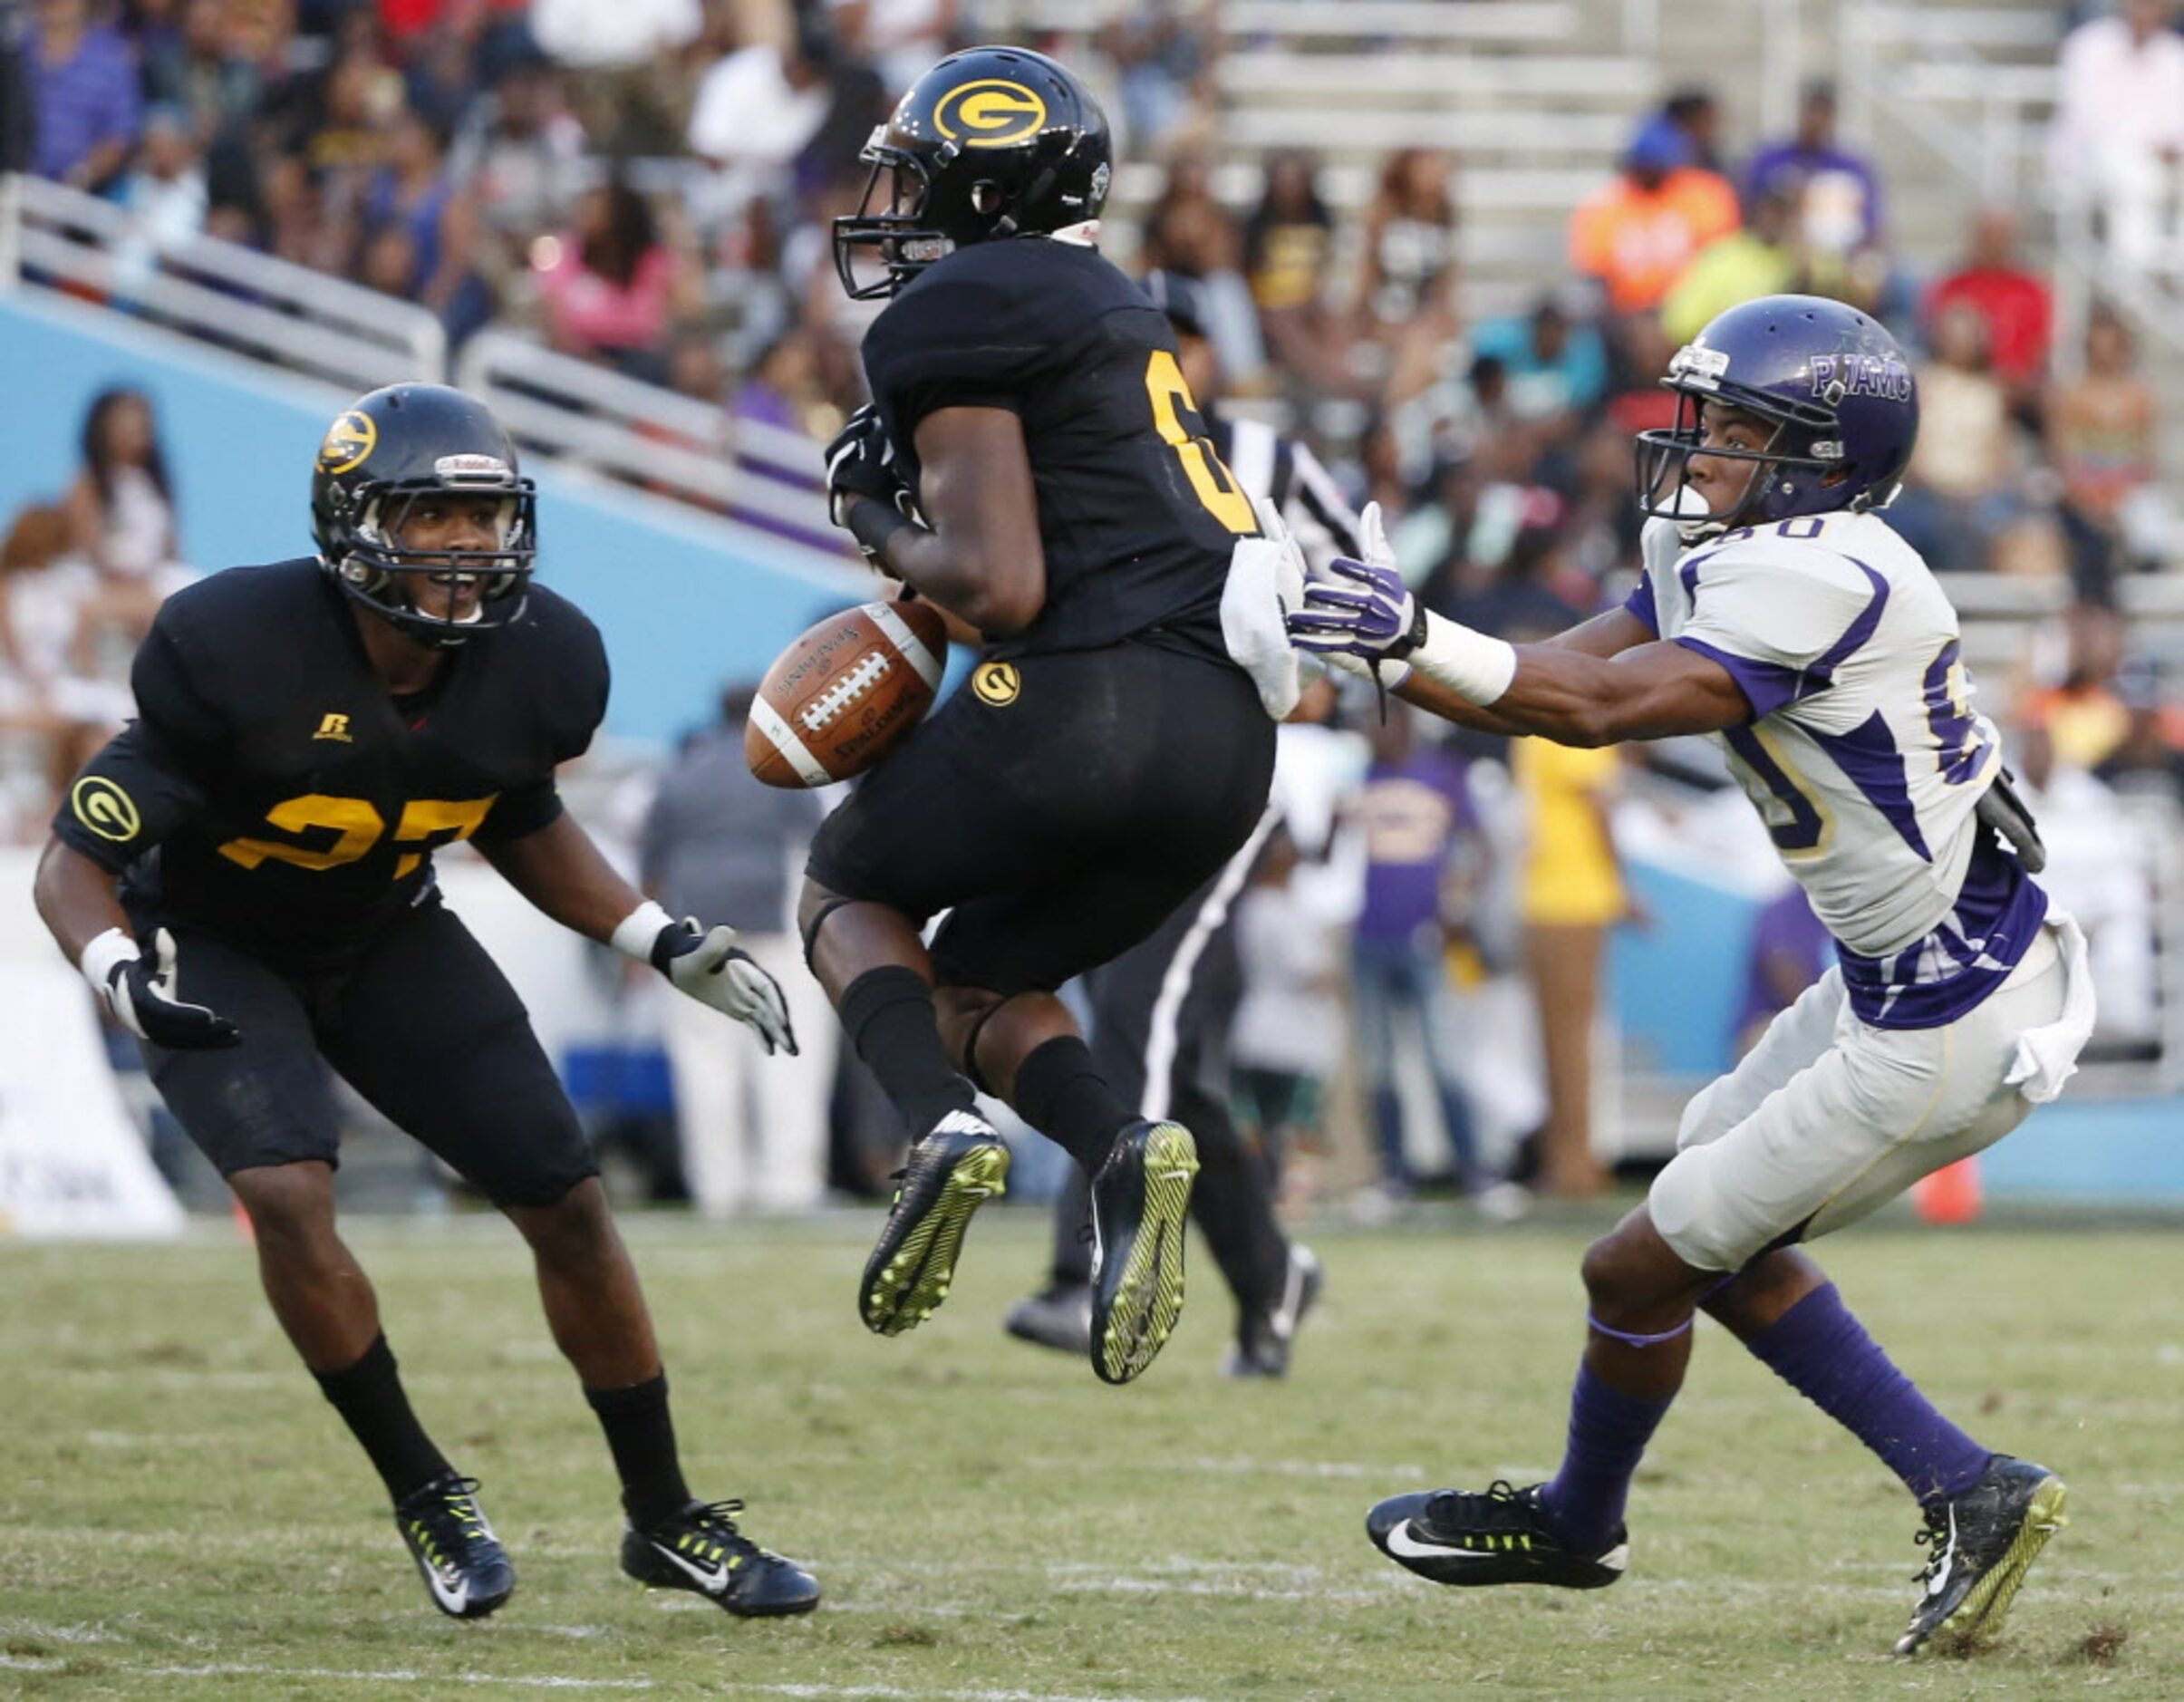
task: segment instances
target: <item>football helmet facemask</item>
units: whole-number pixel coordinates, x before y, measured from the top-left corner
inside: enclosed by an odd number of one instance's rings
[[[985,45],[950,54],[917,80],[860,153],[872,168],[858,212],[834,220],[833,239],[836,272],[852,300],[891,297],[921,271],[959,247],[1014,237],[1049,234],[1097,218],[1112,177],[1110,129],[1097,101],[1078,76],[1043,54],[1016,47]],[[856,263],[875,254],[883,269],[860,282]]]
[[[1838,302],[1806,295],[1780,295],[1761,298],[1720,314],[1673,358],[1662,383],[1678,396],[1675,426],[1639,432],[1637,444],[1638,505],[1644,516],[1673,519],[1687,544],[1736,527],[1831,512],[1880,510],[1898,494],[1917,434],[1919,411],[1910,365],[1891,334],[1870,316]],[[1688,462],[1697,454],[1754,464],[1737,497],[1725,507],[1707,508],[1686,482]],[[1703,410],[1709,401],[1752,415],[1774,428],[1765,446],[1757,450],[1703,446]]]
[[[507,624],[522,614],[536,553],[536,505],[533,481],[520,476],[514,442],[484,404],[449,386],[405,382],[369,392],[333,421],[318,452],[312,485],[313,529],[323,566],[346,595],[422,644],[457,646],[479,631]],[[408,520],[421,502],[443,497],[492,499],[493,547],[420,550],[403,543]],[[447,584],[482,581],[482,594],[468,614],[428,613],[418,605],[419,575]]]

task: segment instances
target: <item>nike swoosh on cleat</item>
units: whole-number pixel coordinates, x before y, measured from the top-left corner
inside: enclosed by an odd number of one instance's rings
[[[1947,1544],[1943,1553],[1939,1569],[1928,1586],[1926,1593],[1928,1599],[1938,1597],[1944,1591],[1953,1571],[1956,1556],[1957,1534],[1955,1513],[1952,1505],[1949,1511],[1949,1533]]]
[[[1418,1540],[1411,1535],[1412,1523],[1407,1521],[1387,1531],[1386,1542],[1388,1552],[1398,1556],[1409,1558],[1450,1558],[1463,1560],[1487,1560],[1505,1558],[1503,1554],[1474,1551],[1461,1547]]]
[[[446,1610],[459,1615],[469,1603],[468,1585],[449,1586],[443,1581],[436,1569],[429,1565],[420,1567],[437,1602]]]
[[[708,1569],[696,1566],[669,1548],[654,1541],[652,1545],[657,1552],[691,1578],[706,1593],[717,1595],[725,1591],[730,1571],[725,1564]]]

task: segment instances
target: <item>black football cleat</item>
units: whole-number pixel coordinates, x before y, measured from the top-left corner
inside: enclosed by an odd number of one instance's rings
[[[2044,1466],[1997,1454],[1990,1458],[1980,1480],[1961,1494],[1924,1504],[1926,1525],[1916,1540],[1933,1552],[1917,1577],[1923,1591],[1907,1629],[1893,1647],[1897,1656],[1910,1656],[1937,1637],[1960,1647],[1998,1629],[2025,1575],[2050,1537],[2065,1524],[2066,1484]]]
[[[1019,1339],[1079,1356],[1088,1353],[1091,1340],[1092,1290],[1087,1284],[1055,1282],[1039,1293],[1026,1297],[1011,1307],[1004,1320],[1005,1331]]]
[[[1320,1262],[1308,1248],[1294,1243],[1290,1249],[1282,1292],[1277,1305],[1248,1310],[1240,1320],[1238,1338],[1222,1366],[1225,1376],[1242,1378],[1281,1378],[1288,1373],[1295,1331],[1318,1301],[1324,1281]]]
[[[473,1619],[488,1616],[507,1600],[516,1585],[516,1572],[477,1500],[478,1480],[447,1474],[406,1496],[395,1504],[395,1521],[437,1608],[452,1618]]]
[[[811,1612],[821,1598],[818,1581],[796,1563],[759,1547],[740,1533],[732,1516],[745,1509],[740,1499],[711,1504],[694,1502],[669,1520],[624,1531],[621,1566],[628,1576],[648,1585],[690,1591],[713,1600],[731,1614],[750,1619]]]
[[[1127,1127],[1092,1181],[1090,1192],[1094,1247],[1090,1355],[1097,1375],[1112,1385],[1131,1382],[1148,1368],[1174,1330],[1184,1300],[1184,1230],[1192,1184],[1199,1166],[1193,1136],[1178,1123],[1141,1121]]]
[[[887,1337],[903,1333],[928,1319],[946,1297],[971,1215],[989,1199],[1004,1194],[1010,1156],[997,1130],[973,1112],[952,1111],[913,1146],[880,1237],[865,1266],[860,1284],[859,1310],[867,1329]]]
[[[1623,1575],[1628,1557],[1628,1533],[1619,1528],[1607,1552],[1590,1557],[1570,1552],[1552,1528],[1538,1484],[1518,1490],[1498,1481],[1482,1494],[1451,1490],[1399,1495],[1378,1503],[1368,1513],[1366,1531],[1377,1548],[1401,1565],[1435,1582],[1460,1587],[1509,1584],[1543,1584],[1572,1589],[1599,1589],[1613,1584]]]

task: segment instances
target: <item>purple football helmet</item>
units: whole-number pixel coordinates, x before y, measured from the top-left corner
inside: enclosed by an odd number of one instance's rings
[[[1899,489],[1917,434],[1919,407],[1907,357],[1889,332],[1871,317],[1839,302],[1808,295],[1779,295],[1756,299],[1720,314],[1673,358],[1662,383],[1679,396],[1675,427],[1640,432],[1637,445],[1638,507],[1647,517],[1674,518],[1688,541],[1725,530],[1801,516],[1885,508]],[[1706,455],[1754,463],[1753,470],[1735,503],[1722,510],[1696,508],[1685,481],[1687,463],[1700,450],[1702,411],[1707,401],[1732,407],[1772,423],[1774,432],[1762,450],[1709,448]]]

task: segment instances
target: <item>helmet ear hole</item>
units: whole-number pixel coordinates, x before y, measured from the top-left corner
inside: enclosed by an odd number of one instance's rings
[[[970,199],[972,209],[981,216],[991,217],[999,212],[1003,202],[1003,194],[1000,186],[991,180],[981,180],[972,186],[970,192]]]

